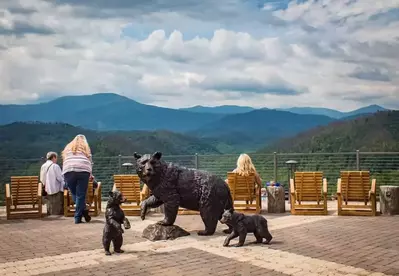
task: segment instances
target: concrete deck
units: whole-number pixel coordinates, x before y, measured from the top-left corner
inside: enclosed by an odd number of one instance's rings
[[[328,216],[293,216],[287,214],[263,214],[269,221],[270,231],[274,237],[271,245],[262,245],[252,244],[255,240],[252,234],[247,235],[246,246],[239,248],[221,246],[225,237],[221,231],[225,226],[219,225],[216,235],[209,237],[198,237],[195,231],[203,229],[203,225],[199,216],[178,216],[176,224],[191,232],[190,236],[171,241],[151,242],[141,238],[142,229],[162,218],[161,214],[150,214],[144,222],[137,217],[129,217],[133,228],[125,231],[123,248],[125,253],[105,257],[101,243],[104,216],[94,217],[92,222],[75,225],[72,218],[50,217],[40,219],[6,221],[3,207],[0,211],[0,275],[160,275],[293,275],[298,276],[327,275],[399,275],[399,218],[382,216],[374,217],[337,217],[333,210]],[[333,209],[336,203],[330,201],[328,209]],[[238,240],[230,242],[233,246]]]

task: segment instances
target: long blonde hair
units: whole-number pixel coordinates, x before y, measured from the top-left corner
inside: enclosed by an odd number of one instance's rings
[[[89,145],[85,136],[81,134],[78,134],[71,142],[66,145],[62,153],[62,156],[64,160],[68,152],[73,152],[71,153],[76,154],[76,152],[81,152],[86,155],[86,157],[90,158],[91,156],[91,151]]]
[[[237,160],[237,166],[235,170],[235,172],[239,174],[239,175],[246,176],[250,175],[252,173],[257,174],[256,168],[255,167],[252,162],[251,158],[246,154],[240,154],[239,158]]]

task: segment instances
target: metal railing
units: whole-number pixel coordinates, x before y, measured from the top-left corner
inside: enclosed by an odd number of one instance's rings
[[[289,175],[289,168],[286,163],[289,160],[294,160],[298,162],[296,170],[300,171],[322,171],[328,182],[328,192],[330,195],[336,193],[336,183],[341,170],[366,170],[370,171],[372,177],[377,179],[377,185],[399,185],[399,152],[365,152],[356,151],[352,152],[328,153],[282,153],[260,154],[251,154],[251,157],[264,183],[273,180],[287,187]],[[211,172],[223,178],[227,177],[227,172],[231,171],[235,168],[238,155],[199,155],[186,155],[164,156],[163,159],[168,162],[172,162],[190,168],[195,168]],[[125,162],[135,163],[133,156],[121,156],[99,157],[94,157],[93,173],[97,179],[103,183],[103,193],[105,194],[112,188],[113,182],[112,178],[114,174],[135,173],[135,168],[126,168],[122,166]],[[43,162],[42,158],[34,159],[0,159],[0,202],[4,196],[4,184],[10,181],[10,176],[35,175],[39,175],[40,168]]]

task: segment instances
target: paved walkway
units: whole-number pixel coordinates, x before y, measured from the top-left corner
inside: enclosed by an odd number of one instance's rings
[[[148,225],[162,218],[159,214],[150,214],[144,222],[136,217],[129,217],[133,228],[124,232],[124,244],[125,254],[104,255],[101,244],[102,232],[104,220],[103,216],[93,218],[92,222],[75,225],[72,218],[50,217],[40,220],[22,220],[6,221],[4,217],[0,217],[0,275],[153,275],[293,275],[298,276],[327,275],[399,275],[399,217],[338,217],[333,213],[328,216],[292,216],[287,213],[283,215],[265,215],[269,222],[270,230],[274,238],[270,245],[258,245],[253,243],[255,239],[252,234],[247,236],[246,246],[239,248],[221,246],[225,237],[222,233],[223,225],[219,225],[217,233],[210,237],[198,237],[196,231],[202,229],[203,225],[199,216],[179,216],[175,223],[191,232],[190,236],[171,241],[151,242],[141,238],[142,230]],[[230,244],[234,244],[239,240],[233,240]],[[0,216],[4,215],[0,209]]]

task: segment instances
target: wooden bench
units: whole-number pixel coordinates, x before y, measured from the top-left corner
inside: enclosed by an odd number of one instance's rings
[[[337,187],[338,215],[376,216],[376,180],[374,179],[370,182],[370,171],[342,171],[339,180],[338,178]],[[361,204],[352,204],[356,202]]]
[[[248,176],[242,176],[238,174],[230,171],[227,175],[228,185],[230,189],[235,210],[245,213],[252,213],[259,214],[261,211],[261,207],[260,194],[261,188],[259,187],[255,188],[255,175],[251,174]]]
[[[294,179],[290,179],[290,194],[291,214],[296,215],[328,215],[327,206],[327,179],[323,177],[323,172],[295,172]]]
[[[38,176],[11,176],[11,183],[5,185],[6,201],[6,214],[7,220],[13,219],[42,218],[42,186],[43,185],[39,184]]]
[[[98,182],[98,185],[93,194],[93,181],[89,181],[88,186],[86,197],[86,208],[89,208],[89,214],[92,216],[98,216],[101,212],[101,182]],[[74,201],[73,201],[71,192],[68,190],[64,190],[64,216],[67,217],[73,217],[74,215],[76,206]]]

